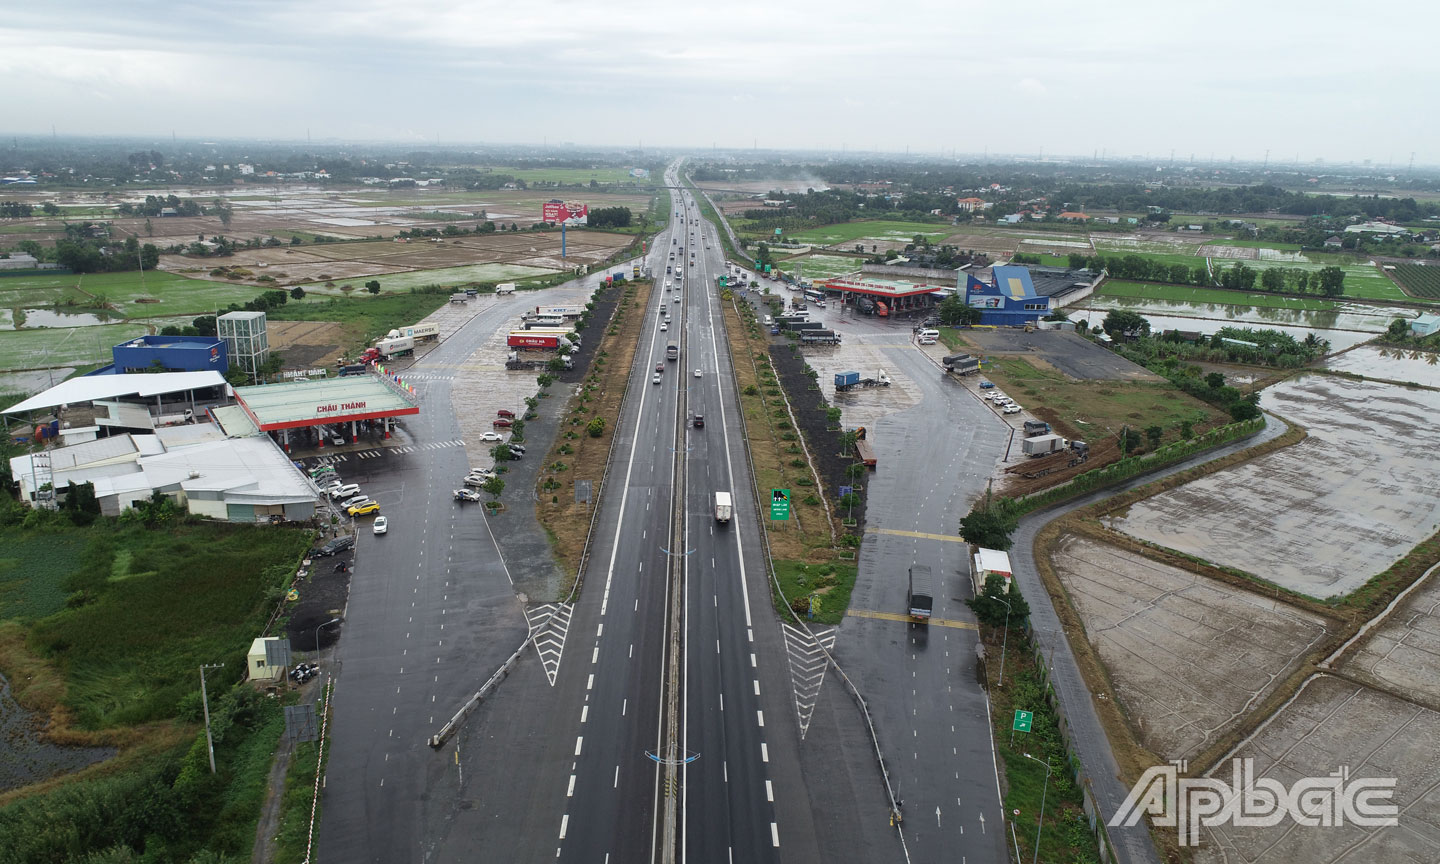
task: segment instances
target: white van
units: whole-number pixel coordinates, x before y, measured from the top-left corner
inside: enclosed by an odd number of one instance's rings
[[[767,315],[763,317],[763,322],[765,326],[773,326],[773,319],[771,315]]]
[[[922,329],[918,331],[917,335],[920,340],[924,340],[928,339],[933,340],[938,339],[939,331],[932,329]]]

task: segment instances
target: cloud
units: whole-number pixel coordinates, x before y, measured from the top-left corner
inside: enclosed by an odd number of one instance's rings
[[[1048,89],[1038,80],[1032,77],[1027,77],[1019,80],[1015,85],[1015,90],[1023,94],[1031,96],[1043,96],[1048,94]]]

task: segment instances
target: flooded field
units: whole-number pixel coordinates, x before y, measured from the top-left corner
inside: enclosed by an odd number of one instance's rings
[[[75,313],[58,311],[47,309],[22,309],[25,328],[54,327],[72,327],[95,326],[111,323],[112,316],[100,313]]]
[[[1389,381],[1410,382],[1431,387],[1440,387],[1440,353],[1424,351],[1407,351],[1402,349],[1377,346],[1365,346],[1331,358],[1325,363],[1326,368]]]
[[[1331,342],[1331,352],[1338,352],[1373,339],[1376,331],[1329,329],[1233,319],[1201,318],[1142,313],[1150,323],[1153,331],[1160,331],[1172,329],[1199,332],[1211,336],[1223,327],[1249,327],[1270,329],[1286,333],[1298,340],[1302,340],[1311,332]],[[1069,313],[1069,320],[1077,322],[1085,320],[1091,328],[1101,325],[1107,310],[1099,309],[1080,309]]]
[[[1320,617],[1109,545],[1078,537],[1065,537],[1051,560],[1103,662],[1142,744],[1164,759],[1191,759],[1242,716],[1247,707],[1271,691],[1288,669],[1326,634],[1326,622]]]
[[[7,791],[75,771],[113,756],[116,751],[112,748],[79,748],[54,746],[41,740],[35,730],[35,715],[22,708],[13,698],[7,681],[0,676],[0,791]]]
[[[1243,570],[1292,590],[1317,598],[1348,594],[1440,529],[1440,501],[1434,494],[1434,458],[1440,436],[1431,419],[1440,411],[1440,393],[1380,383],[1312,375],[1286,381],[1263,392],[1262,407],[1307,428],[1310,437],[1298,444],[1139,502],[1111,521],[1111,526],[1129,535],[1218,564]]]

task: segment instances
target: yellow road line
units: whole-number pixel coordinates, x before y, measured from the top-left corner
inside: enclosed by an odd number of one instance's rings
[[[931,533],[889,529],[876,529],[869,533],[883,534],[916,538],[961,543],[965,543],[964,539],[957,535],[944,535]]]
[[[913,619],[904,614],[852,609],[847,612],[847,617],[856,617],[910,623]],[[977,625],[966,622],[935,618],[930,618],[927,623],[931,626],[937,626],[958,629],[978,630]]]

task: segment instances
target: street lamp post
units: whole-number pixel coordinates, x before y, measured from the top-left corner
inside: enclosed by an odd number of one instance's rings
[[[1041,829],[1043,825],[1043,819],[1046,796],[1048,789],[1048,780],[1051,773],[1051,767],[1048,760],[1040,760],[1028,753],[1022,753],[1025,757],[1042,764],[1046,767],[1047,772],[1042,790],[1042,799],[1039,816],[1037,823],[1037,830],[1034,855],[1032,857],[1032,864],[1038,861],[1038,852],[1040,843]]]
[[[199,667],[202,681],[202,705],[206,729],[209,764],[212,774],[216,773],[213,749],[213,741],[211,733],[208,709],[208,697],[205,676],[205,669],[211,669],[222,668],[224,664],[203,664]]]
[[[329,626],[330,624],[339,623],[342,619],[336,617],[315,627],[315,635],[316,653],[318,654],[320,648],[318,636],[320,630],[325,626]]]
[[[1006,648],[1008,644],[1008,620],[1010,616],[1011,606],[1009,602],[996,598],[992,598],[1001,603],[1007,607],[1007,615],[1005,621],[1004,633],[1002,637],[1002,663],[999,678],[998,686],[1003,687],[1003,675],[1005,666]]]

